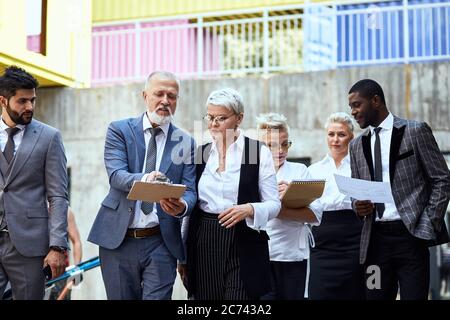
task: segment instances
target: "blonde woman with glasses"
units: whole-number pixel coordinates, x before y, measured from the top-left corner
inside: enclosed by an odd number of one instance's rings
[[[321,211],[320,201],[315,200],[309,207],[294,210],[282,208],[277,218],[269,221],[266,229],[270,239],[269,244],[272,291],[264,299],[291,300],[304,299],[307,276],[307,265],[310,247],[313,241],[308,224],[317,224],[320,219]],[[258,137],[270,148],[274,164],[278,185],[279,197],[281,198],[290,182],[294,180],[311,179],[307,167],[303,164],[286,161],[292,142],[289,138],[289,127],[285,116],[275,113],[261,114],[257,119],[258,125]],[[298,218],[301,210],[303,218]]]

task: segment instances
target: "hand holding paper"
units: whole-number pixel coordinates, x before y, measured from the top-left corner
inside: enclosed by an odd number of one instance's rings
[[[354,208],[356,212],[359,216],[363,217],[367,215],[372,214],[375,208],[375,205],[369,200],[356,200],[354,203]]]

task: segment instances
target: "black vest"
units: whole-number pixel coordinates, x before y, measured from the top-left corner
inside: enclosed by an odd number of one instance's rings
[[[235,225],[235,238],[240,266],[240,276],[247,294],[251,299],[258,299],[263,295],[270,291],[270,261],[268,243],[269,238],[266,232],[262,230],[258,232],[252,229],[247,226],[244,220]],[[238,204],[252,203],[261,201],[259,194],[259,174],[260,154],[261,142],[244,137],[245,139],[238,193]],[[196,292],[195,283],[195,263],[196,245],[197,241],[196,236],[199,223],[199,215],[201,211],[197,204],[190,216],[187,244],[188,288],[188,295],[191,296]],[[211,147],[211,144],[207,144],[198,148],[196,156],[197,186],[206,165]]]

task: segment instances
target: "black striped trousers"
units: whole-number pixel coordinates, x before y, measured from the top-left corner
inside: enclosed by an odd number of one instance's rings
[[[235,227],[227,229],[219,224],[218,215],[216,214],[202,213],[200,217],[199,226],[197,233],[196,274],[196,292],[194,298],[197,300],[249,300],[239,274],[239,262],[234,234]]]

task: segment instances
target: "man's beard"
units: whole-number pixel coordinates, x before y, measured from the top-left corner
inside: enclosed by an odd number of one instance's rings
[[[6,110],[9,116],[14,123],[22,125],[27,125],[31,122],[33,115],[33,111],[28,112],[24,112],[20,115],[16,112],[12,110],[8,102],[6,106]],[[25,114],[30,115],[29,118],[30,119],[25,119]]]
[[[173,117],[170,108],[167,108],[169,115],[167,116],[162,116],[158,114],[157,115],[157,111],[161,108],[158,108],[153,111],[154,112],[148,113],[149,121],[160,126],[171,122]]]

